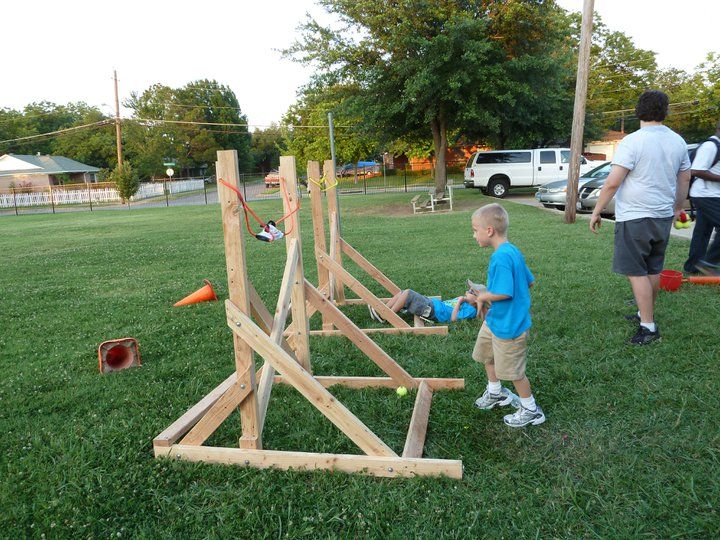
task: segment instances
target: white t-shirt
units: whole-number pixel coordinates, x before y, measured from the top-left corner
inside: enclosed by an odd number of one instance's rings
[[[712,163],[715,158],[719,148],[712,141],[707,141],[698,148],[692,164],[692,170],[698,170],[707,171],[720,176],[720,160],[716,165],[711,168]],[[693,183],[690,192],[690,197],[697,197],[720,198],[720,182],[708,181],[698,178]],[[717,136],[713,136],[714,139],[719,139]]]
[[[612,164],[624,167],[630,171],[616,193],[616,221],[619,222],[643,218],[664,218],[673,216],[678,172],[690,169],[691,165],[688,156],[686,143],[680,136],[664,125],[646,126],[627,136],[619,143]]]

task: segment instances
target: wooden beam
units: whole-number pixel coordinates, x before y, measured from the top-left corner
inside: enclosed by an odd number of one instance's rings
[[[323,265],[337,277],[342,282],[346,285],[369,305],[375,309],[380,316],[396,328],[406,328],[411,326],[400,317],[368,289],[335,261],[330,258],[329,255],[316,249],[316,256],[319,263]]]
[[[186,461],[245,466],[262,469],[273,468],[283,470],[297,469],[310,471],[321,470],[333,472],[356,473],[387,478],[425,476],[438,477],[443,476],[454,479],[462,479],[463,469],[461,460],[403,458],[399,457],[388,457],[279,451],[273,450],[251,450],[235,448],[219,448],[215,447],[175,445],[169,448],[155,448],[156,457],[167,457]]]
[[[367,305],[366,301],[360,298],[345,298],[345,305]],[[392,299],[390,297],[382,298],[378,297],[381,301],[386,302]],[[428,296],[428,298],[436,298],[441,300],[441,296]]]
[[[238,381],[235,382],[213,405],[207,412],[184,437],[180,443],[186,445],[202,445],[214,432],[243,401],[249,394],[251,389]]]
[[[280,185],[283,201],[284,213],[288,217],[285,223],[286,237],[286,246],[290,239],[296,240],[298,256],[296,271],[292,285],[292,317],[294,328],[294,337],[293,344],[298,362],[309,372],[312,372],[310,360],[309,337],[309,319],[305,310],[304,272],[303,267],[299,212],[295,210],[300,206],[297,178],[295,157],[291,156],[281,156],[279,169]]]
[[[319,248],[323,251],[327,251],[326,244],[322,198],[323,198],[323,192],[320,188],[320,164],[316,161],[308,161],[307,168],[308,187],[311,204],[314,242],[315,248]],[[330,278],[329,273],[326,268],[317,261],[318,283],[318,289],[321,290],[329,283]],[[332,330],[332,324],[323,317],[322,325],[324,330]],[[326,180],[332,185],[335,179]]]
[[[273,317],[258,294],[253,285],[249,282],[249,287],[252,311],[253,316],[258,324],[266,334],[271,335]],[[286,352],[297,361],[295,357],[294,349],[288,344],[287,340],[282,340],[281,345]]]
[[[387,388],[396,389],[398,385],[392,378],[386,377],[359,377],[337,376],[314,376],[315,380],[325,387],[328,388],[336,385],[354,389],[369,388]],[[424,381],[433,391],[448,390],[460,390],[464,389],[464,379],[442,378],[415,378],[419,385]],[[290,384],[282,376],[275,375],[275,384]]]
[[[198,422],[212,406],[237,380],[237,374],[234,370],[227,378],[162,432],[154,438],[153,443],[154,446],[168,447],[174,444]]]
[[[396,456],[395,452],[380,439],[352,413],[338,401],[300,365],[296,362],[266,335],[251,319],[228,300],[226,303],[227,323],[234,333],[251,345],[253,349],[275,368],[302,395],[368,455]],[[327,303],[327,299],[320,297]]]
[[[422,456],[428,423],[433,392],[430,386],[426,382],[422,382],[419,386],[403,453],[403,457],[410,458],[421,458]]]
[[[398,294],[402,289],[391,280],[383,273],[347,242],[341,238],[340,241],[341,247],[344,253],[369,275],[382,286],[392,295]]]
[[[272,342],[279,345],[284,341],[283,332],[290,305],[292,291],[298,263],[298,244],[295,238],[287,239],[288,247],[288,253],[281,286],[270,335]],[[272,389],[275,372],[271,364],[266,363],[259,381],[257,395],[258,393],[259,428],[262,435],[268,405]]]
[[[339,330],[347,337],[371,360],[385,373],[396,381],[397,385],[401,385],[411,388],[416,388],[417,384],[411,375],[407,372],[381,348],[365,334],[333,304],[321,295],[313,285],[306,280],[306,294],[308,298],[321,312],[326,313],[328,317]]]
[[[250,314],[245,246],[238,195],[232,190],[218,181],[218,195],[221,207],[222,223],[224,238],[229,298],[244,314]],[[244,448],[263,448],[258,423],[258,410],[255,392],[255,364],[251,348],[235,334],[233,335],[236,371],[238,375],[238,382],[250,389],[250,395],[240,405],[242,435],[240,439],[240,446]],[[218,160],[216,166],[217,177],[234,186],[239,186],[239,175],[237,150],[217,151]]]
[[[331,210],[329,205],[330,233],[330,248],[329,252],[330,256],[338,265],[342,267],[342,250],[341,243],[340,228],[336,210]],[[345,293],[343,283],[331,271],[331,275],[333,287],[332,291],[334,295],[332,298],[337,305],[344,305],[345,301]],[[327,200],[330,201],[330,195]]]
[[[427,326],[425,327],[414,327],[398,328],[390,327],[364,328],[360,330],[367,334],[391,334],[436,335],[448,335],[448,326]],[[340,337],[345,335],[341,330],[310,330],[310,336],[333,337]]]

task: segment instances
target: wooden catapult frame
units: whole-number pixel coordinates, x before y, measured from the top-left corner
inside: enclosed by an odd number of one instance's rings
[[[387,477],[434,476],[462,477],[462,461],[422,458],[433,391],[464,388],[464,379],[414,378],[351,321],[320,290],[304,278],[298,212],[291,216],[287,225],[286,246],[287,259],[275,312],[272,316],[248,279],[244,239],[237,194],[220,183],[218,189],[221,206],[228,280],[229,298],[225,303],[227,319],[234,341],[235,371],[224,381],[154,439],[153,443],[155,456],[186,460],[264,468],[340,471]],[[268,450],[263,448],[262,437],[270,395],[274,383],[290,384],[363,451],[362,455],[337,454]],[[401,386],[418,391],[403,452],[399,456],[327,390],[335,385],[357,388],[393,388]],[[316,376],[312,374],[309,344],[309,319],[315,311],[321,312],[343,336],[347,337],[385,373],[387,377]],[[235,409],[239,409],[241,424],[239,447],[225,448],[204,446],[205,442]],[[298,192],[294,157],[281,157],[280,174],[286,215],[297,203]],[[237,186],[239,176],[236,150],[218,152],[217,177]],[[254,352],[266,360],[256,372]],[[287,314],[292,316],[292,323],[286,328]]]
[[[315,254],[318,276],[318,289],[327,293],[328,299],[337,306],[360,304],[370,305],[391,326],[382,328],[365,328],[362,332],[396,334],[406,333],[419,334],[448,334],[448,326],[426,326],[420,317],[414,316],[414,326],[410,325],[397,314],[386,306],[386,302],[390,298],[380,298],[368,289],[343,266],[343,255],[347,256],[392,296],[403,290],[343,238],[341,233],[340,218],[336,189],[337,183],[333,181],[324,191],[320,187],[320,171],[319,162],[310,161],[307,168],[308,186],[311,200]],[[311,335],[337,335],[341,333],[327,315],[322,313],[322,330],[311,331]],[[322,198],[324,192],[326,195],[330,236],[330,247],[329,252],[326,247]],[[333,160],[325,160],[323,178],[335,179],[336,175]],[[345,298],[345,286],[357,294],[358,298]]]

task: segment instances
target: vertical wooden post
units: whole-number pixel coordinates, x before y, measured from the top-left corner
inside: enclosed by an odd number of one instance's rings
[[[326,191],[327,199],[330,231],[331,239],[330,253],[334,260],[342,267],[341,229],[340,227],[339,216],[338,199],[336,189],[336,185]],[[345,305],[345,300],[344,285],[340,279],[335,276],[331,276],[332,280],[332,285],[331,289],[333,294],[332,298],[337,305]],[[331,179],[333,185],[335,184],[336,172],[332,159],[324,161],[324,177]],[[335,216],[337,228],[333,239],[333,216]]]
[[[51,203],[52,209],[52,213],[55,214],[55,206],[53,192],[53,187],[51,183],[49,186],[49,192]]]
[[[565,210],[565,223],[574,223],[576,218],[576,210],[580,164],[580,157],[582,149],[588,81],[589,61],[592,36],[594,0],[584,0],[578,63],[574,108],[571,138],[571,147]]]
[[[245,244],[241,220],[242,213],[238,208],[238,198],[236,193],[222,184],[218,182],[218,194],[221,206],[228,282],[229,299],[245,314],[251,316],[247,275]],[[242,434],[239,442],[240,448],[262,449],[259,425],[255,375],[255,364],[252,348],[235,333],[233,333],[235,360],[238,383],[250,388],[250,393],[240,404],[240,411]],[[238,185],[239,172],[237,154],[236,150],[217,151],[218,160],[216,166],[217,177],[232,185]]]
[[[311,372],[309,344],[309,320],[307,316],[304,283],[304,273],[302,256],[299,212],[293,212],[299,203],[299,198],[296,168],[295,156],[281,156],[279,169],[280,185],[285,215],[292,214],[284,223],[284,229],[288,231],[285,248],[289,247],[288,239],[292,238],[296,239],[298,254],[298,262],[291,295],[293,330],[293,345],[298,362],[306,371]]]
[[[318,161],[309,161],[307,167],[308,187],[310,195],[312,214],[314,241],[315,250],[319,250],[327,252],[322,201],[323,193],[319,186],[320,176],[320,166]],[[318,277],[318,290],[330,290],[327,286],[329,279],[329,273],[327,268],[316,258]],[[332,330],[333,326],[325,314],[322,314],[322,326],[323,330]],[[335,180],[326,180],[331,186]],[[329,293],[323,293],[324,296],[329,297]]]

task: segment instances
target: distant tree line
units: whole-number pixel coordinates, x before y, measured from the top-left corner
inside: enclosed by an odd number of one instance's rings
[[[242,172],[264,172],[277,167],[281,153],[295,154],[299,165],[310,159],[325,160],[331,155],[326,115],[334,113],[336,153],[339,163],[378,158],[385,152],[430,158],[435,164],[436,185],[444,186],[446,148],[461,144],[476,144],[504,148],[568,144],[570,135],[579,37],[580,15],[563,10],[552,0],[456,0],[377,2],[373,0],[318,0],[337,23],[327,27],[310,18],[299,29],[297,41],[282,54],[315,69],[310,82],[298,91],[297,101],[289,107],[280,124],[251,131],[236,96],[229,87],[213,80],[193,81],[178,89],[159,84],[131,95],[124,105],[133,111],[130,119],[123,120],[123,155],[140,179],[164,176],[166,158],[175,161],[179,174],[212,174],[217,149],[237,149]],[[638,95],[647,88],[659,88],[669,94],[672,105],[667,123],[692,143],[710,135],[720,114],[720,55],[712,52],[693,72],[658,68],[655,52],[638,48],[626,34],[611,30],[596,15],[591,60],[585,140],[597,139],[608,129],[632,131],[640,127],[632,109]],[[84,103],[58,104],[43,102],[30,104],[22,110],[0,109],[0,141],[45,133],[106,120],[111,122],[54,136],[0,144],[0,153],[59,154],[108,170],[116,168],[115,133],[111,115]]]

